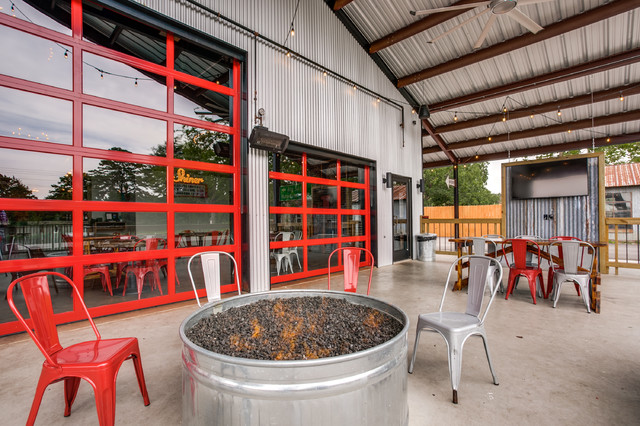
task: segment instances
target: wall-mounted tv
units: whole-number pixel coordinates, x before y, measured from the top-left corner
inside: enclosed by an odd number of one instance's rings
[[[518,199],[545,198],[588,195],[588,158],[577,158],[564,160],[511,166],[511,198]]]

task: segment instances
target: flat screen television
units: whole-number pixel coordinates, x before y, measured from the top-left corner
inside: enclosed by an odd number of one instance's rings
[[[588,158],[577,158],[557,161],[511,166],[511,198],[518,199],[545,198],[588,195]]]

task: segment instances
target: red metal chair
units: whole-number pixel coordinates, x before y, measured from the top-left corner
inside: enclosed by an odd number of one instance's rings
[[[505,256],[506,262],[509,269],[508,285],[505,299],[508,299],[514,288],[516,283],[516,279],[521,276],[525,276],[528,280],[531,294],[533,299],[533,303],[536,304],[536,291],[538,288],[544,297],[544,284],[542,270],[539,264],[535,265],[527,265],[527,256],[528,248],[531,247],[534,249],[533,255],[537,255],[537,259],[541,259],[540,252],[541,254],[540,246],[534,241],[523,239],[509,239],[502,244],[504,254],[508,246],[511,246],[513,257],[513,263],[509,262],[508,256]],[[540,279],[539,287],[537,286],[538,278]]]
[[[98,265],[85,265],[83,268],[83,278],[87,275],[94,274],[100,274],[101,282],[103,291],[109,291],[110,295],[113,296],[111,279],[110,274],[109,266],[105,264]],[[68,255],[73,255],[72,244],[72,238],[70,235],[62,234],[62,238],[66,246],[67,251]]]
[[[137,338],[102,339],[75,284],[65,275],[54,272],[42,272],[24,276],[12,282],[7,290],[9,307],[43,354],[45,359],[28,419],[26,425],[33,425],[35,421],[44,392],[49,384],[64,381],[65,417],[70,415],[71,407],[75,399],[81,379],[86,380],[93,387],[100,425],[113,425],[115,420],[116,377],[121,364],[128,359],[133,360],[139,387],[146,407],[150,404],[145,381]],[[53,310],[47,277],[51,275],[64,279],[72,288],[96,336],[96,340],[79,343],[63,348],[60,343],[53,316]],[[13,300],[13,289],[20,282],[33,329],[27,323],[16,307]]]
[[[553,285],[554,270],[560,268],[561,265],[557,262],[553,262],[551,250],[553,246],[551,244],[549,247],[549,257],[550,257],[547,283],[547,287],[545,297],[546,298],[551,294]],[[567,236],[554,236],[550,238],[550,241],[583,241],[580,239],[575,237]],[[563,257],[563,253],[561,244],[557,247],[558,251],[558,258],[562,263]],[[580,287],[576,282],[575,287],[578,295],[580,295]]]
[[[374,258],[371,252],[365,248],[355,247],[342,247],[335,250],[329,255],[328,262],[328,289],[331,290],[331,259],[335,252],[343,251],[344,281],[344,291],[349,292],[357,292],[358,276],[362,251],[365,252],[365,262],[371,266],[368,282],[367,295],[369,295],[371,285],[374,262]]]
[[[148,274],[152,275],[150,284],[151,290],[158,289],[161,295],[163,294],[159,275],[161,266],[162,266],[158,259],[147,259],[149,260],[138,261],[133,264],[126,267],[124,273],[125,277],[123,289],[123,296],[125,295],[127,286],[127,276],[131,273],[135,276],[136,280],[138,299],[140,299],[145,279]],[[157,250],[161,239],[157,238],[148,238],[137,241],[133,249],[135,250],[142,248],[143,243],[145,251],[153,250]]]

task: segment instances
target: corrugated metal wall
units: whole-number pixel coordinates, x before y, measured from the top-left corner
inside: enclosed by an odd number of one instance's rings
[[[506,206],[505,211],[505,231],[508,239],[518,235],[535,235],[545,239],[555,236],[573,236],[586,241],[599,241],[599,176],[598,157],[590,157],[588,161],[588,187],[589,195],[568,197],[527,199],[523,200],[511,198],[511,165],[506,164],[504,170]],[[552,215],[554,219],[545,219],[543,215]]]
[[[185,0],[145,0],[140,3],[248,52],[246,68],[248,82],[247,95],[248,132],[252,128],[255,109],[262,108],[266,111],[263,124],[273,131],[286,134],[294,141],[376,161],[378,193],[377,215],[378,225],[378,265],[387,265],[392,262],[391,191],[382,187],[382,175],[388,172],[413,178],[413,229],[419,229],[419,217],[421,213],[421,195],[414,184],[422,174],[420,126],[412,123],[417,118],[395,88],[353,38],[322,0],[301,0],[295,20],[295,37],[287,37],[297,0],[263,1],[255,0],[199,1],[205,6],[281,44],[306,57],[370,90],[404,105],[402,113],[394,105],[377,101],[375,96],[354,89],[348,84],[331,75],[324,76],[322,70],[286,53],[242,30],[219,19]],[[267,154],[250,148],[248,162],[250,252],[251,264],[250,269],[251,291],[269,290]],[[401,113],[405,115],[406,126],[403,134]]]

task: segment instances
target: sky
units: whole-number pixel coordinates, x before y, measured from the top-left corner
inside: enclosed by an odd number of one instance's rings
[[[501,167],[502,163],[507,162],[507,160],[499,160],[497,161],[492,161],[488,162],[488,178],[486,186],[488,190],[492,193],[501,193],[502,188],[501,177],[502,172]]]

